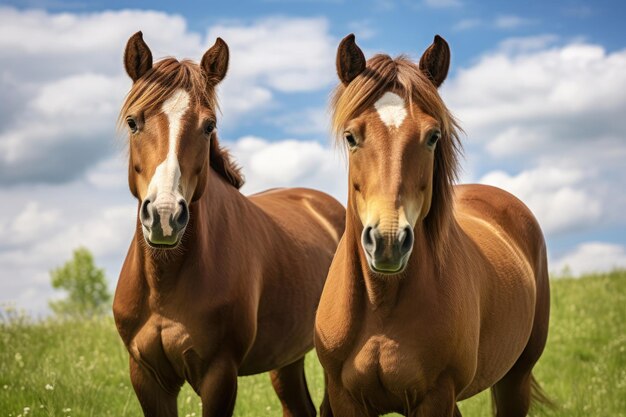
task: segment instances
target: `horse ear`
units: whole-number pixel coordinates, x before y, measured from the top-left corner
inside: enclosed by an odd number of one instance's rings
[[[350,34],[343,39],[339,45],[337,53],[336,63],[338,76],[344,85],[348,85],[351,81],[364,71],[366,67],[366,62],[365,57],[362,51],[356,44],[354,34]]]
[[[427,75],[434,85],[438,88],[443,83],[447,76],[450,64],[450,51],[448,43],[443,38],[438,35],[435,35],[432,45],[425,51],[420,60],[419,67],[422,72]]]
[[[208,50],[206,52],[202,58],[201,63],[201,67],[205,74],[210,85],[214,86],[223,80],[227,72],[229,60],[229,49],[225,41],[218,37],[214,45]]]
[[[134,83],[142,76],[152,68],[153,61],[152,54],[146,43],[144,42],[142,33],[140,30],[128,39],[124,55],[124,62],[126,71]]]

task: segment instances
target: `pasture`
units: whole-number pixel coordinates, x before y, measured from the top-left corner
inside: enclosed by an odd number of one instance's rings
[[[50,318],[39,322],[5,309],[0,327],[0,417],[53,416],[140,416],[141,412],[128,377],[127,354],[110,317],[79,321],[66,321]],[[552,308],[549,340],[544,354],[536,368],[536,376],[548,394],[558,404],[555,410],[534,409],[530,415],[557,416],[626,416],[626,271],[617,271],[607,274],[591,275],[576,279],[552,280]],[[240,378],[235,416],[281,416],[279,404],[266,375]],[[307,358],[307,374],[309,387],[317,406],[321,400],[323,380],[320,366],[312,352]],[[462,403],[460,408],[465,417],[485,416],[490,414],[489,393],[485,393]],[[199,397],[186,385],[179,396],[179,416],[200,416]]]

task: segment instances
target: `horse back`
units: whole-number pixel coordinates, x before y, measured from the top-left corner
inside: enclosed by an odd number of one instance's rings
[[[504,235],[522,251],[527,259],[538,258],[545,249],[545,243],[541,229],[535,217],[525,204],[513,195],[496,187],[478,184],[458,185],[455,190],[456,213],[468,214],[476,218],[480,218]]]
[[[329,195],[319,191],[305,188],[283,188],[281,189],[273,189],[250,196],[250,201],[255,204],[271,218],[295,241],[324,247],[331,251],[331,258],[334,253],[345,227],[345,208],[335,199]]]

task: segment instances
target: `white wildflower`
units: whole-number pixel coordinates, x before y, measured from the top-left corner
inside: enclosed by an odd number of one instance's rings
[[[18,352],[17,352],[14,357],[17,364],[20,368],[25,366],[24,365],[24,364],[22,355]]]

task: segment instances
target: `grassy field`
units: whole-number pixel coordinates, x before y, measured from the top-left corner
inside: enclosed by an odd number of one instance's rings
[[[74,322],[51,320],[35,323],[25,317],[5,312],[0,327],[0,417],[51,416],[140,416],[141,412],[128,378],[126,353],[117,335],[111,318]],[[546,350],[536,369],[536,375],[546,391],[558,404],[557,410],[534,410],[533,415],[558,416],[626,416],[626,270],[612,273],[575,279],[555,279],[552,284],[552,312],[550,336]],[[280,408],[266,374],[241,379],[235,416],[280,416]],[[319,404],[322,395],[323,381],[320,365],[311,353],[307,359],[307,375],[314,400]],[[460,404],[464,417],[490,415],[489,394],[485,392]],[[179,397],[180,416],[201,416],[199,398],[186,385]]]

